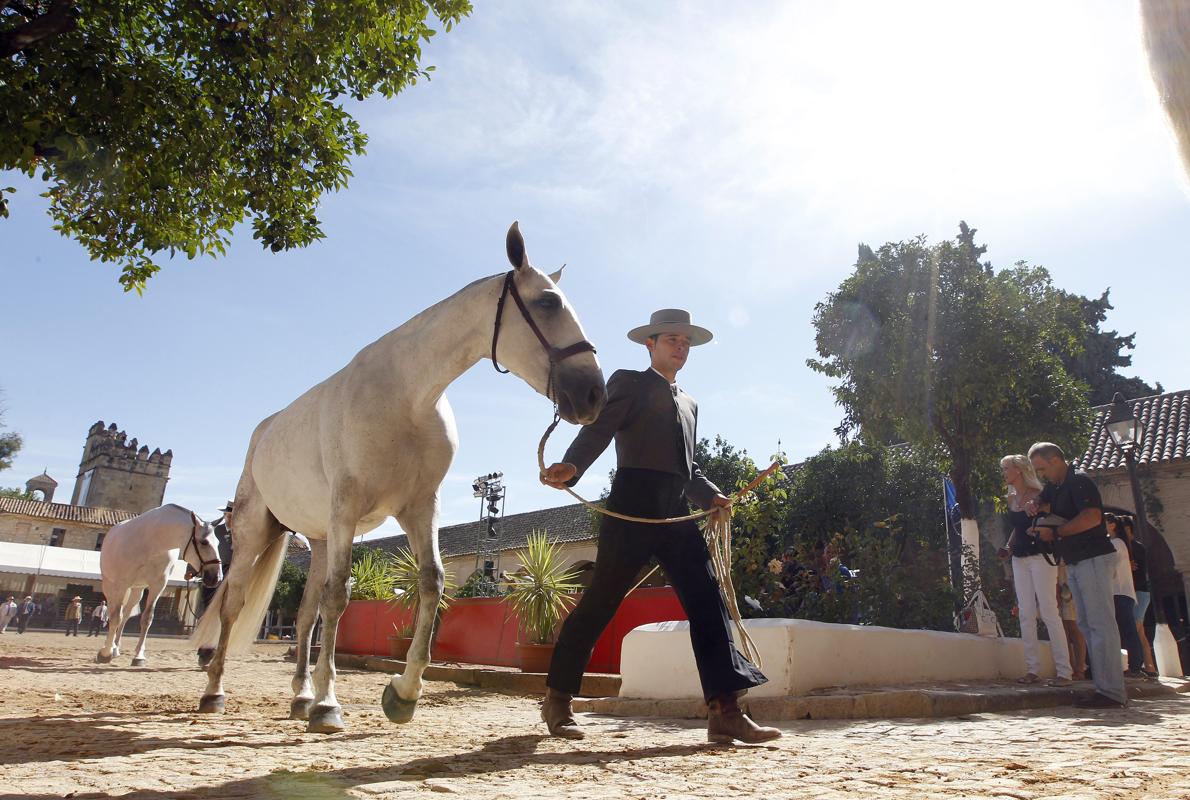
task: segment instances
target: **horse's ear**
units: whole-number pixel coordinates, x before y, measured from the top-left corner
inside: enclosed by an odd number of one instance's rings
[[[529,267],[528,258],[523,238],[519,228],[519,221],[514,221],[508,231],[506,238],[506,249],[508,258],[512,266],[519,270]]]
[[[566,265],[564,263],[557,271],[549,275],[550,279],[556,284],[560,283],[562,277],[563,271]]]

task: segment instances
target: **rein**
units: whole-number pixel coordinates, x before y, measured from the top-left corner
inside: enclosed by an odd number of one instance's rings
[[[587,508],[600,514],[630,522],[650,524],[671,524],[708,518],[702,529],[710,555],[714,576],[719,583],[730,615],[739,633],[741,648],[745,656],[759,667],[763,667],[757,646],[743,625],[731,574],[731,514],[735,503],[753,491],[770,475],[783,465],[776,460],[744,487],[729,496],[730,503],[726,510],[716,507],[682,516],[666,518],[646,518],[623,514],[607,509],[584,498],[569,487],[561,487],[569,494]],[[555,407],[554,419],[541,438],[537,452],[540,475],[545,476],[544,450],[546,443],[560,420]],[[657,571],[658,567],[654,566],[627,594],[637,589]]]

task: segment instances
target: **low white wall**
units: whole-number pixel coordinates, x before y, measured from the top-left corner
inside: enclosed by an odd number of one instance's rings
[[[744,621],[747,629],[756,644],[769,682],[749,692],[752,697],[797,695],[829,687],[1016,678],[1025,673],[1022,640],[1015,638],[992,638],[966,634],[834,624],[792,619],[760,619]],[[620,697],[659,699],[699,698],[702,694],[689,638],[688,622],[661,622],[635,628],[622,642]],[[1043,678],[1055,675],[1048,642],[1040,642]]]

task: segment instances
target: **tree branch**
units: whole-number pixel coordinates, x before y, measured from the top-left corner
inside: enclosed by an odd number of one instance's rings
[[[0,34],[0,58],[8,58],[45,39],[75,30],[77,26],[76,11],[69,0],[53,0],[48,11],[44,14],[24,24]]]

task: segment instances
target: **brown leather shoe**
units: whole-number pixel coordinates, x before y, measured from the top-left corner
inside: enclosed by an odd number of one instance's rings
[[[734,694],[728,694],[712,698],[708,703],[708,741],[719,744],[730,744],[737,740],[749,744],[761,743],[781,737],[782,733],[779,729],[759,726],[743,713]]]
[[[586,735],[580,727],[574,717],[571,705],[572,695],[562,693],[548,687],[541,709],[541,715],[551,735],[558,737],[572,739],[582,739]]]

